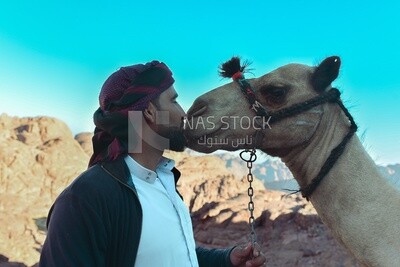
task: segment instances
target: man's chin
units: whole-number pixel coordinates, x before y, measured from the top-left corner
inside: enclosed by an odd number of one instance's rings
[[[169,131],[167,135],[164,137],[168,138],[169,142],[169,150],[177,152],[183,152],[185,149],[187,144],[186,139],[181,129],[177,129],[175,130]]]

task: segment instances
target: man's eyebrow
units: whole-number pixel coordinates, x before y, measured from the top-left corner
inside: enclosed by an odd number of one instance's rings
[[[172,99],[176,99],[178,96],[178,94],[176,93],[170,98]]]

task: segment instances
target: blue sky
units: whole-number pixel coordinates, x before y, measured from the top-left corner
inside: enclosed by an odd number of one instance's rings
[[[360,1],[166,1],[8,1],[1,4],[0,11],[0,113],[19,116],[31,116],[46,115],[59,118],[66,122],[74,133],[93,130],[92,115],[97,106],[99,90],[106,77],[121,66],[147,62],[156,59],[166,62],[173,70],[180,101],[185,108],[189,107],[195,97],[225,82],[217,76],[217,66],[234,54],[253,61],[254,75],[258,76],[290,62],[314,64],[331,55],[339,55],[342,59],[341,75],[335,83],[343,92],[343,98],[360,127],[359,136],[365,132],[364,143],[376,162],[386,164],[400,161],[400,77],[398,65],[400,61],[400,4],[396,1],[365,2]]]

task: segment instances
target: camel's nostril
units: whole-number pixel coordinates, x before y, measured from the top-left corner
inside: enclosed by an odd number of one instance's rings
[[[201,99],[196,99],[191,108],[188,110],[187,115],[188,118],[202,116],[200,115],[204,114],[207,109],[207,102]]]

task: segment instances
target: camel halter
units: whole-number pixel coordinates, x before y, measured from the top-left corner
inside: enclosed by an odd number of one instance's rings
[[[243,74],[250,63],[246,62],[241,66],[239,57],[233,57],[232,59],[221,65],[220,75],[224,77],[228,77],[233,79],[239,85],[242,92],[248,100],[251,109],[259,116],[268,118],[270,124],[276,123],[285,118],[299,114],[312,108],[325,103],[337,103],[339,106],[350,121],[349,131],[340,143],[334,148],[316,176],[312,179],[310,184],[295,191],[293,193],[301,192],[303,197],[309,201],[310,197],[326,175],[327,175],[343,152],[348,142],[357,130],[357,126],[353,118],[347,109],[343,104],[340,98],[340,93],[338,89],[334,88],[304,102],[295,104],[289,107],[273,111],[269,111],[256,99],[254,90],[245,78]],[[249,150],[244,150],[248,152]]]

